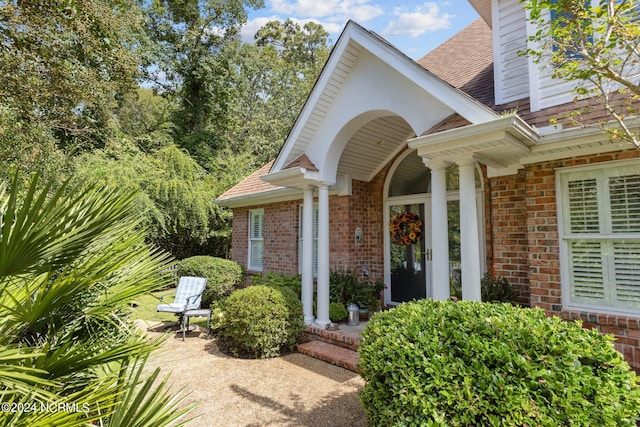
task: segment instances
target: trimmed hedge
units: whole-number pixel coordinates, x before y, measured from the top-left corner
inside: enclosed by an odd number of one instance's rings
[[[244,278],[244,273],[241,266],[235,262],[226,259],[209,256],[196,256],[184,259],[178,262],[178,276],[188,276],[205,277],[207,280],[207,284],[203,294],[201,307],[205,308],[210,307],[213,303],[222,299],[230,295],[231,293]]]
[[[219,343],[232,354],[260,358],[276,357],[283,352],[292,350],[297,343],[304,326],[302,304],[294,292],[285,287],[276,287],[261,285],[257,285],[234,291],[228,298],[218,303],[215,311],[217,319],[215,331]]]
[[[423,300],[401,305],[392,310],[377,314],[366,327],[361,338],[359,371],[366,382],[361,398],[370,425],[411,425],[492,426],[505,425],[556,426],[560,425],[593,426],[636,426],[640,405],[640,389],[635,374],[612,345],[611,338],[591,330],[583,329],[579,323],[568,323],[557,317],[547,317],[542,310],[520,308],[507,304]]]

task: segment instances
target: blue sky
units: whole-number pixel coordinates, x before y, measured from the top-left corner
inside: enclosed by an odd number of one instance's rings
[[[270,20],[284,20],[289,18],[301,24],[310,21],[320,23],[330,34],[332,41],[335,42],[347,21],[352,19],[365,28],[379,34],[411,58],[418,59],[430,51],[478,18],[478,14],[466,0],[436,0],[432,1],[398,0],[265,0],[265,8],[249,12],[249,21],[243,29],[243,38],[247,41],[253,40],[253,36],[258,29]]]

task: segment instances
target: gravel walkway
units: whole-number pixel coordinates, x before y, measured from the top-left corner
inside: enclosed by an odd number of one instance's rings
[[[161,350],[153,354],[148,364],[148,368],[162,367],[161,376],[171,372],[170,380],[175,391],[183,387],[190,393],[185,402],[199,402],[198,406],[191,412],[191,416],[199,416],[187,425],[195,427],[230,426],[354,426],[366,426],[365,416],[358,399],[358,393],[364,385],[363,380],[355,373],[297,353],[271,359],[253,360],[232,358],[220,352],[213,338],[207,340],[206,332],[200,328],[189,334],[183,343],[181,334],[171,334]],[[141,322],[141,326],[153,336],[163,333],[164,327],[163,323]]]

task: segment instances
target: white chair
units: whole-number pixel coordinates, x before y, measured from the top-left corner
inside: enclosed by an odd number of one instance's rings
[[[157,312],[168,312],[175,313],[179,318],[177,324],[183,326],[184,313],[188,310],[195,310],[200,309],[202,294],[206,285],[206,278],[198,277],[184,276],[180,278],[176,291],[173,303],[163,303],[163,298],[173,294],[166,294],[159,297],[161,303],[157,305]]]

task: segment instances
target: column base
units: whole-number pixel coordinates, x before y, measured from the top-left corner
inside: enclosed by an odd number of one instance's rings
[[[304,320],[304,324],[307,325],[311,325],[315,323],[315,318],[312,316],[305,316]]]
[[[328,321],[323,321],[316,319],[314,323],[317,326],[323,329],[330,323],[332,322]]]

